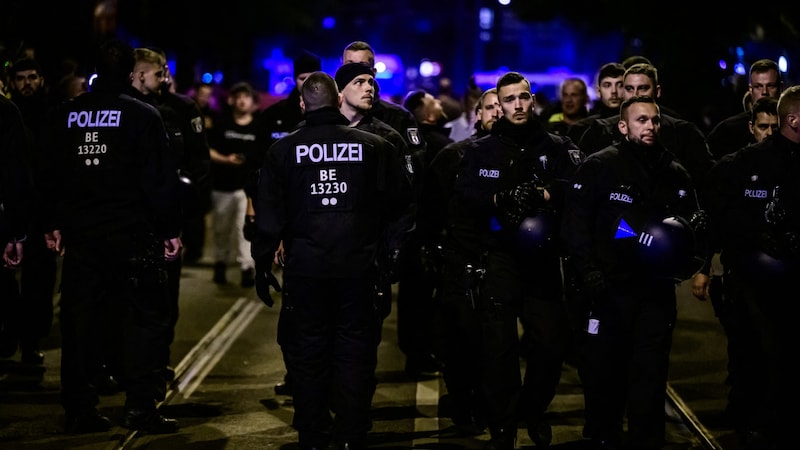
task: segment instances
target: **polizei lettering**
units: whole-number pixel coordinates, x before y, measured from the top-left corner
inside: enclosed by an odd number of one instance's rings
[[[745,189],[744,194],[745,197],[762,199],[766,199],[768,195],[768,194],[767,190],[759,189]]]
[[[72,128],[74,126],[82,128],[101,127],[120,127],[121,111],[119,110],[99,110],[97,111],[74,111],[69,113],[68,118],[68,128]]]
[[[633,200],[630,195],[629,195],[625,193],[615,192],[611,192],[609,196],[609,200],[613,201],[617,201],[626,203],[631,204],[633,203]]]
[[[479,168],[478,173],[479,177],[490,178],[499,178],[500,176],[500,171],[497,169],[493,169]]]
[[[301,144],[296,146],[296,162],[299,164],[305,161],[310,163],[331,162],[358,162],[362,161],[362,144],[358,143],[326,143],[322,144],[313,144],[309,145]]]

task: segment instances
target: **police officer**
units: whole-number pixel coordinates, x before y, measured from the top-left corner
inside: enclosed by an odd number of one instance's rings
[[[38,214],[39,208],[33,208],[31,219],[27,233],[29,237],[24,244],[26,257],[21,269],[19,280],[20,299],[10,319],[19,342],[20,360],[23,364],[41,365],[44,361],[44,354],[40,348],[40,342],[50,334],[52,328],[54,309],[53,294],[57,276],[57,263],[56,256],[46,248]],[[10,91],[10,98],[21,111],[30,142],[24,154],[28,160],[33,180],[32,203],[39,204],[41,169],[45,151],[42,147],[47,115],[50,107],[50,98],[41,67],[34,58],[24,57],[15,61],[9,69]]]
[[[450,237],[446,256],[445,277],[459,277],[470,284],[465,293],[478,311],[482,328],[481,363],[491,439],[486,449],[510,449],[514,447],[518,419],[527,421],[530,437],[539,445],[548,445],[552,437],[550,427],[542,419],[560,380],[563,352],[568,336],[566,310],[563,302],[559,252],[555,219],[561,207],[566,182],[576,169],[582,158],[580,150],[568,139],[548,133],[534,115],[534,99],[529,81],[518,72],[508,72],[498,79],[496,90],[504,115],[492,126],[490,135],[476,141],[464,151],[454,193],[456,205],[450,209],[449,226]],[[527,360],[524,384],[520,380],[520,356]],[[520,343],[517,329],[518,319],[523,325],[525,333]],[[539,224],[530,228],[522,223],[533,220]]]
[[[403,169],[409,182],[413,186],[415,182],[417,173],[422,166],[421,154],[412,154],[400,133],[390,126],[370,113],[375,104],[374,98],[377,94],[373,67],[363,63],[346,63],[339,67],[335,74],[335,80],[341,93],[340,112],[350,120],[350,126],[373,133],[389,141],[403,158]],[[401,219],[394,224],[404,230],[413,229],[416,218],[417,212],[415,203],[411,203]],[[383,287],[385,304],[382,311],[387,317],[391,310],[391,284],[387,284]],[[388,256],[394,259],[391,265],[399,265],[401,254],[396,252]],[[405,240],[408,241],[408,233],[405,233]]]
[[[176,432],[177,422],[160,414],[156,408],[157,402],[164,400],[167,385],[162,373],[165,336],[170,332],[169,302],[167,295],[165,261],[177,259],[181,251],[179,195],[177,168],[169,148],[166,130],[157,109],[127,95],[134,63],[132,47],[121,41],[109,39],[100,49],[96,68],[98,76],[89,92],[59,106],[50,121],[49,145],[51,166],[46,187],[46,239],[50,249],[64,254],[60,303],[62,344],[61,379],[61,402],[65,410],[67,433],[103,432],[111,427],[111,421],[97,411],[98,399],[93,383],[100,364],[100,343],[105,339],[100,324],[109,319],[106,314],[113,304],[121,303],[126,306],[122,348],[126,396],[122,426],[148,433]]]
[[[696,224],[702,223],[696,196],[688,173],[659,141],[661,124],[659,108],[652,97],[634,96],[623,101],[618,128],[624,140],[587,157],[579,168],[567,193],[561,232],[568,248],[569,258],[582,280],[583,294],[591,297],[582,374],[586,412],[584,435],[591,438],[597,449],[617,449],[622,443],[623,415],[627,407],[629,449],[660,449],[665,441],[664,404],[671,339],[676,316],[676,281],[691,276],[695,242],[694,231],[685,218]]]
[[[156,107],[161,115],[169,136],[170,148],[179,166],[181,186],[181,212],[182,216],[181,239],[184,246],[199,255],[204,242],[205,216],[210,207],[210,151],[204,127],[204,119],[197,105],[190,97],[170,91],[166,81],[167,71],[166,59],[159,50],[148,48],[135,48],[134,52],[135,62],[131,84],[136,97]],[[167,263],[170,298],[170,318],[173,328],[177,324],[179,313],[180,280],[183,262],[181,257]],[[174,332],[168,339],[167,352],[164,356],[165,377],[169,380],[174,379],[174,370],[170,366],[169,349],[174,337]]]
[[[766,448],[773,449],[790,448],[796,440],[793,420],[779,409],[785,405],[785,391],[796,382],[785,357],[794,353],[797,341],[795,329],[796,316],[787,312],[786,293],[794,291],[800,271],[800,186],[797,175],[800,171],[800,86],[792,86],[782,92],[777,104],[779,131],[754,144],[722,157],[709,173],[708,190],[705,199],[710,214],[713,248],[718,249],[724,272],[724,294],[726,305],[732,308],[729,319],[735,320],[735,354],[730,395],[734,425],[746,449]],[[702,298],[704,286],[698,285],[692,293]]]
[[[759,340],[753,338],[753,330],[749,324],[749,313],[732,302],[737,294],[724,292],[735,283],[726,283],[725,279],[736,275],[720,264],[714,264],[714,258],[719,256],[720,248],[709,248],[710,253],[706,258],[706,264],[692,279],[693,294],[700,299],[710,299],[715,314],[724,330],[727,341],[727,374],[725,381],[728,388],[727,395],[726,416],[742,436],[755,435],[761,432],[749,430],[747,417],[753,409],[752,402],[761,398],[759,383],[754,383],[762,369],[760,365],[752,363],[752,355],[757,353]],[[778,133],[778,97],[763,96],[753,103],[750,112],[749,128],[756,142],[761,142],[769,136]],[[724,155],[719,164],[714,166],[709,173],[710,183],[700,193],[707,196],[709,189],[715,189],[719,187],[714,179],[725,174],[725,165],[733,159]],[[739,380],[751,380],[743,383]]]
[[[298,431],[300,449],[324,449],[332,439],[342,449],[367,449],[367,434],[371,427],[370,406],[376,382],[377,347],[381,338],[382,315],[376,306],[376,287],[379,277],[377,262],[385,260],[384,255],[398,248],[403,233],[388,234],[411,200],[410,186],[402,168],[402,158],[384,138],[348,126],[349,121],[339,111],[339,91],[333,78],[320,71],[309,74],[300,92],[306,120],[300,127],[270,147],[261,170],[255,205],[256,234],[252,242],[252,253],[257,265],[256,289],[259,297],[269,306],[273,305],[268,284],[275,281],[270,270],[275,252],[282,241],[285,252],[279,342],[294,390],[294,428]]]
[[[261,119],[269,136],[270,144],[283,137],[293,130],[303,119],[303,113],[300,107],[300,96],[302,85],[311,72],[322,70],[322,62],[320,57],[304,49],[298,56],[293,59],[293,74],[295,85],[286,98],[277,101],[263,110]]]
[[[3,259],[0,265],[0,336],[0,357],[10,357],[17,351],[17,339],[8,332],[13,324],[8,322],[16,317],[10,311],[13,302],[19,302],[19,290],[16,280],[15,270],[22,264],[24,253],[23,243],[27,238],[25,231],[28,223],[30,211],[29,195],[32,185],[28,164],[25,158],[27,141],[25,135],[22,115],[17,106],[4,96],[0,96],[0,243],[3,247]]]
[[[420,206],[421,212],[417,230],[427,244],[423,252],[423,266],[426,273],[437,277],[441,298],[441,312],[434,328],[439,330],[441,342],[442,374],[448,391],[439,401],[440,414],[451,418],[457,430],[465,434],[482,434],[487,424],[485,400],[481,384],[480,365],[473,353],[480,348],[480,327],[477,313],[465,293],[462,267],[458,267],[454,276],[443,276],[444,250],[449,248],[450,229],[448,219],[448,211],[460,161],[466,151],[474,146],[474,141],[490,134],[491,127],[502,115],[495,88],[490,88],[482,93],[474,108],[476,119],[474,134],[468,138],[445,146],[433,159],[427,169]]]

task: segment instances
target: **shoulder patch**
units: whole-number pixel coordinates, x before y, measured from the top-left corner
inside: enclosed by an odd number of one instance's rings
[[[200,133],[203,131],[204,121],[202,116],[200,116],[193,118],[190,123],[192,130],[196,133]]]
[[[409,141],[413,146],[417,146],[421,145],[422,141],[418,128],[414,127],[412,128],[407,128],[407,136]]]
[[[578,165],[582,162],[582,152],[578,149],[570,149],[569,148],[568,153],[573,164]]]

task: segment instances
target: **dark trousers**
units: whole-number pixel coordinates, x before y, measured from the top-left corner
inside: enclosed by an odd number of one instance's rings
[[[24,245],[24,256],[20,275],[21,295],[21,302],[17,317],[18,333],[21,349],[34,351],[39,349],[40,340],[48,336],[52,327],[54,310],[53,299],[57,273],[57,267],[56,254],[48,249],[42,232],[28,238]]]
[[[174,339],[174,330],[179,318],[179,310],[180,284],[182,268],[183,263],[181,257],[173,261],[166,262],[168,298],[168,304],[166,307],[169,323],[169,327],[166,338],[167,343],[164,356],[164,366],[170,365],[170,347]]]
[[[2,293],[2,311],[0,317],[2,332],[10,348],[18,344],[22,351],[38,351],[41,340],[50,335],[53,319],[53,298],[57,272],[56,254],[46,248],[43,233],[30,236],[23,246],[24,255],[23,262],[18,275],[15,270],[4,268],[0,281]]]
[[[448,395],[453,405],[453,421],[457,424],[468,424],[473,421],[485,425],[487,421],[486,399],[483,390],[480,359],[475,356],[480,354],[482,344],[480,318],[474,304],[475,292],[469,292],[466,265],[479,266],[478,257],[473,260],[449,252],[444,266],[443,277],[440,324],[443,344],[441,358],[444,363],[443,376]]]
[[[436,322],[439,311],[439,296],[437,292],[440,282],[439,277],[424,270],[420,253],[420,247],[416,244],[411,244],[404,250],[397,295],[397,322],[398,344],[401,351],[411,360],[428,358],[440,352],[440,335],[437,331]]]
[[[798,272],[794,271],[786,276],[770,278],[750,278],[747,273],[735,273],[724,280],[731,286],[726,291],[730,296],[737,314],[740,337],[747,336],[747,345],[738,346],[738,374],[734,379],[738,398],[745,408],[738,408],[737,424],[740,429],[758,431],[766,434],[774,448],[790,448],[797,439],[793,430],[794,421],[792,416],[783,413],[787,400],[787,392],[791,392],[796,385],[796,375],[791,364],[787,363],[796,352],[798,341],[796,329],[796,318],[787,303],[792,301],[787,293],[795,289]]]
[[[623,419],[627,410],[629,444],[635,448],[659,449],[663,446],[665,434],[665,420],[664,407],[669,358],[675,321],[677,317],[675,283],[671,280],[651,280],[637,281],[632,278],[622,283],[615,284],[601,297],[593,300],[589,321],[595,321],[588,328],[585,345],[584,373],[582,379],[584,386],[586,421],[586,433],[594,439],[618,442],[622,441]]]
[[[131,247],[137,245],[127,237],[83,245],[67,245],[62,268],[61,324],[62,344],[61,379],[61,401],[67,413],[79,413],[98,405],[98,397],[93,385],[104,357],[103,343],[111,341],[119,344],[116,353],[119,357],[127,394],[126,408],[154,409],[156,402],[165,399],[166,383],[161,374],[164,350],[170,325],[166,285],[160,273],[153,273],[132,266],[132,258],[135,253]],[[106,334],[108,323],[116,324],[120,332],[119,341],[115,340]]]
[[[380,341],[382,319],[375,305],[375,284],[373,278],[341,279],[298,278],[284,275],[281,312],[279,317],[278,336],[288,373],[292,381],[294,410],[293,427],[298,431],[300,444],[324,449],[330,440],[364,444],[367,432],[371,429],[371,404],[376,385],[377,348]]]
[[[487,396],[490,431],[494,434],[516,429],[518,418],[538,419],[545,411],[554,397],[560,378],[564,354],[570,338],[568,317],[563,297],[563,288],[559,258],[551,255],[533,261],[521,261],[519,257],[509,253],[496,252],[488,255],[485,274],[478,303],[483,339],[481,357],[483,369],[484,389]],[[521,378],[520,356],[526,359],[524,386]],[[523,340],[519,339],[518,320],[522,323],[524,329]]]

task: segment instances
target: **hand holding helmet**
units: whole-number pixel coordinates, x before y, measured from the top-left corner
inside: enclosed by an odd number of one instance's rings
[[[538,185],[538,179],[522,183],[510,189],[499,192],[495,194],[495,204],[502,214],[503,220],[508,224],[514,227],[519,226],[523,219],[538,207],[545,205],[544,188]]]

